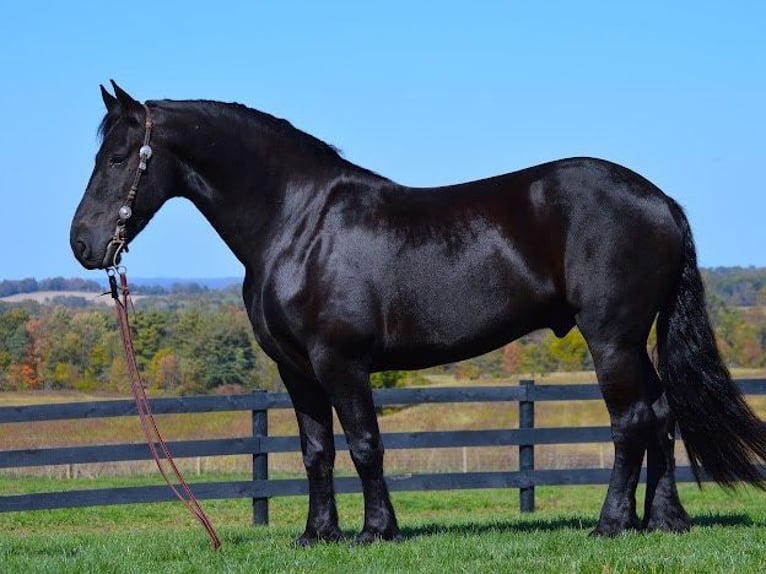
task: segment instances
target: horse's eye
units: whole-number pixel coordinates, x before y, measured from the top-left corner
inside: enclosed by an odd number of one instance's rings
[[[124,163],[126,158],[123,156],[112,156],[109,161],[110,165],[113,166],[119,166]]]

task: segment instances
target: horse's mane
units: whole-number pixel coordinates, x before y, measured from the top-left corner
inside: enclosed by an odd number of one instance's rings
[[[244,115],[255,119],[262,125],[266,126],[275,133],[281,136],[292,137],[301,140],[303,144],[313,147],[318,151],[338,157],[342,156],[341,152],[337,147],[327,143],[314,136],[295,127],[289,121],[249,107],[243,104],[235,102],[231,103],[224,103],[220,102],[204,100],[200,102],[225,106],[232,110],[235,110]]]
[[[253,126],[255,130],[260,130],[274,136],[281,141],[290,141],[317,159],[333,162],[339,162],[361,173],[365,173],[379,179],[386,179],[373,171],[354,164],[345,159],[339,149],[295,127],[288,121],[235,102],[229,103],[211,100],[156,100],[146,102],[150,109],[163,108],[174,110],[194,109],[208,113],[217,114],[224,116],[234,117]],[[104,116],[98,128],[98,135],[101,141],[118,123],[124,119],[116,109]],[[135,122],[131,117],[128,121]]]
[[[170,104],[174,107],[179,106],[194,106],[218,108],[227,113],[232,113],[240,115],[250,120],[255,120],[258,125],[283,138],[292,138],[299,142],[305,147],[313,148],[317,152],[327,156],[342,157],[340,150],[336,147],[325,142],[295,127],[288,121],[236,102],[228,103],[211,100],[162,100],[161,104]],[[97,129],[97,135],[101,141],[122,118],[118,111],[113,111],[105,114]],[[147,105],[156,104],[161,102],[148,102]]]

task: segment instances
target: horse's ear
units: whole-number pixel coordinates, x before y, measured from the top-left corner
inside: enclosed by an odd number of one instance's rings
[[[107,109],[107,112],[111,112],[117,107],[119,103],[117,99],[113,96],[105,89],[103,85],[100,85],[101,92],[102,98]]]
[[[117,101],[123,114],[140,111],[142,111],[143,107],[141,103],[134,99],[121,88],[112,80],[110,80],[114,90]]]

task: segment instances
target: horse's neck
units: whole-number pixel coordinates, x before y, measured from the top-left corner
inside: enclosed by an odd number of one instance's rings
[[[207,116],[196,124],[193,114],[183,118],[183,129],[178,128],[175,143],[182,166],[182,180],[179,194],[193,202],[237,257],[246,265],[252,263],[255,249],[263,248],[265,241],[281,210],[296,202],[295,194],[310,193],[311,188],[321,187],[338,168],[331,162],[323,164],[315,158],[301,157],[298,145],[287,149],[284,142],[268,140],[270,131],[253,124],[255,120],[246,117],[240,122],[230,114],[221,113],[213,122]],[[195,125],[205,126],[196,130]]]

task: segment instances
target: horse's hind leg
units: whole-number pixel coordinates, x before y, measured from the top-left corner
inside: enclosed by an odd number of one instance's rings
[[[639,529],[641,525],[637,517],[635,495],[644,454],[654,431],[655,417],[650,404],[646,398],[642,377],[643,363],[646,352],[642,344],[617,340],[607,341],[589,339],[585,329],[581,326],[591,349],[599,383],[609,412],[615,452],[615,459],[607,494],[594,535],[615,536],[627,530]]]
[[[657,530],[675,532],[684,532],[689,529],[690,520],[680,501],[675,483],[674,438],[675,423],[655,369],[647,357],[644,369],[646,374],[647,390],[657,422],[654,435],[650,439],[647,452],[647,484],[643,525],[648,530]]]
[[[309,485],[309,509],[305,531],[295,542],[300,546],[307,546],[319,541],[338,541],[344,538],[338,524],[338,516],[334,494],[333,475],[335,456],[332,410],[329,398],[316,380],[280,366],[280,374],[293,402],[298,422],[302,454]]]

